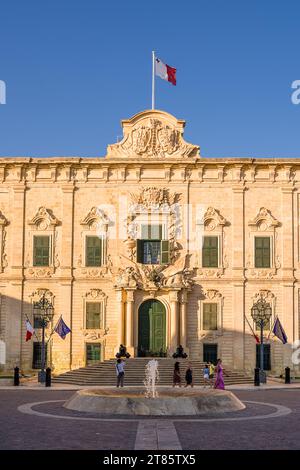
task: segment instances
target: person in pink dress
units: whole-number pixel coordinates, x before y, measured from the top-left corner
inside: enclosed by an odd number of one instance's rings
[[[225,388],[223,374],[222,360],[220,359],[217,360],[217,365],[215,369],[215,373],[216,377],[215,378],[214,389],[219,389],[224,390]]]

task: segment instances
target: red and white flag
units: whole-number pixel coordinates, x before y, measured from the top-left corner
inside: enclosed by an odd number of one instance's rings
[[[26,320],[26,342],[29,341],[34,333],[34,330],[30,322],[28,321],[30,320]]]
[[[160,59],[156,57],[155,60],[155,75],[156,75],[165,80],[168,81],[174,85],[176,85],[176,68],[171,67],[168,65],[163,63]]]

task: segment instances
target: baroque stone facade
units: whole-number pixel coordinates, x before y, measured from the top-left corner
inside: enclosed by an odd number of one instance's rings
[[[167,355],[171,355],[180,343],[192,358],[203,359],[205,347],[213,346],[228,368],[251,370],[255,366],[256,344],[252,334],[251,306],[258,296],[266,297],[272,306],[272,321],[278,316],[288,336],[288,344],[284,345],[266,329],[265,338],[270,347],[270,363],[272,372],[282,372],[284,366],[291,365],[292,343],[299,338],[300,246],[299,218],[300,186],[300,159],[208,158],[200,157],[199,147],[185,142],[183,135],[185,122],[161,110],[143,111],[122,123],[124,135],[122,141],[109,146],[105,158],[0,158],[0,340],[6,345],[6,362],[1,368],[11,369],[16,363],[26,370],[32,369],[34,344],[41,334],[37,327],[34,339],[25,343],[25,319],[33,320],[33,301],[44,291],[54,306],[54,319],[47,332],[47,336],[61,315],[72,331],[63,341],[57,334],[51,336],[48,346],[48,362],[56,372],[84,366],[89,359],[87,345],[98,345],[99,360],[112,358],[122,342],[133,356],[140,354],[140,311],[144,302],[151,299],[162,303],[165,312],[162,341]],[[162,227],[154,249],[166,250],[164,263],[141,262],[140,256],[147,256],[138,252],[142,225]],[[39,267],[34,259],[34,239],[39,236],[48,238],[49,262]],[[269,266],[258,267],[255,258],[255,240],[258,236],[269,240]],[[96,235],[101,241],[101,263],[90,265],[87,261],[86,239]],[[203,260],[203,241],[204,237],[213,237],[217,244],[215,248],[216,259],[210,267]],[[87,303],[99,304],[99,322],[94,324],[86,321]],[[207,329],[207,312],[212,312],[215,327]],[[216,306],[209,311],[207,304]]]

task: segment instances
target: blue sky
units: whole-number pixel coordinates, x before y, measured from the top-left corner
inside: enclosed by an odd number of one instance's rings
[[[0,3],[0,80],[5,81],[7,89],[6,104],[0,106],[0,156],[104,156],[108,143],[114,143],[121,134],[120,120],[151,106],[151,52],[154,48],[162,60],[178,69],[176,87],[157,78],[157,107],[187,120],[185,138],[200,147],[204,157],[240,156],[261,157],[300,157],[300,107],[291,103],[291,85],[294,80],[300,80],[299,28],[300,2],[296,0],[284,1],[262,0],[191,0],[185,1],[153,0],[149,1],[53,0],[47,2],[38,0],[7,0]]]

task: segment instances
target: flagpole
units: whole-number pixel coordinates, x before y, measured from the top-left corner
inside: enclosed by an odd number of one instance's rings
[[[155,51],[152,51],[152,110],[156,109],[155,108]]]
[[[50,340],[55,330],[55,329],[57,326],[59,322],[62,317],[62,314],[57,321],[54,327],[53,327],[47,342],[47,345]]]

